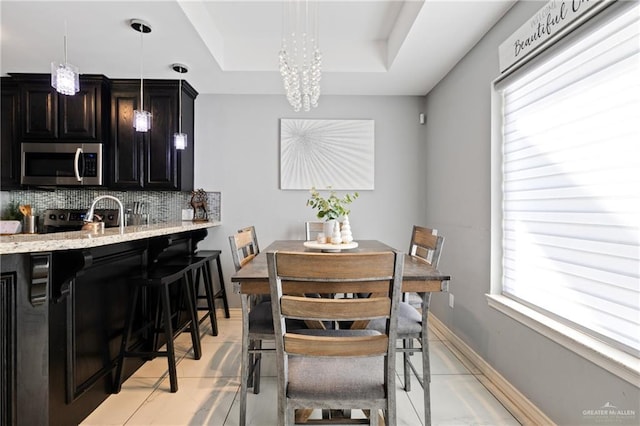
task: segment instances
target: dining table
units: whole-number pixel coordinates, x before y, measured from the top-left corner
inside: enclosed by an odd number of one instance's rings
[[[276,240],[269,245],[231,277],[231,281],[234,287],[234,292],[246,298],[259,295],[270,295],[269,278],[266,252],[273,251],[306,252],[317,252],[322,250],[311,247],[309,243],[302,240]],[[421,297],[424,323],[422,329],[426,329],[426,321],[432,293],[448,291],[450,276],[437,270],[421,257],[405,254],[402,278],[402,293],[416,293]],[[394,250],[394,248],[378,240],[361,240],[356,243],[357,247],[338,251],[353,253],[376,252]],[[296,421],[304,423],[312,411],[303,409],[304,413],[296,414]],[[429,392],[427,387],[424,392]],[[317,245],[322,248],[325,245]]]
[[[231,278],[236,293],[250,295],[266,295],[270,293],[266,251],[278,251],[311,252],[320,250],[304,246],[303,240],[276,240],[259,253],[256,257],[235,273]],[[434,268],[422,258],[405,254],[402,281],[402,292],[414,292],[426,296],[435,292],[448,291],[450,276]],[[386,244],[377,240],[362,240],[357,242],[357,247],[343,251],[352,253],[356,252],[375,252],[396,250]],[[428,301],[426,306],[428,310]]]

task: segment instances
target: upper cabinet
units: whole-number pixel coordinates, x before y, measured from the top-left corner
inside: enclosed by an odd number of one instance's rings
[[[136,132],[133,126],[133,115],[140,103],[140,79],[109,79],[104,76],[80,75],[80,91],[72,96],[60,95],[50,86],[50,74],[25,74],[21,73],[2,78],[1,173],[1,189],[20,188],[20,149],[23,142],[55,143],[60,142],[103,143],[103,169],[107,178],[104,186],[114,189],[192,191],[194,183],[194,104],[198,93],[186,82],[182,81],[181,92],[178,80],[144,80],[144,108],[152,114],[151,131],[144,133]],[[187,150],[175,150],[172,135],[178,131],[180,115],[179,96],[182,96],[182,131],[188,135]]]
[[[20,93],[16,84],[8,78],[3,77],[1,81],[1,95],[0,106],[1,110],[0,121],[0,187],[3,189],[10,189],[20,187],[20,150],[19,144],[15,143],[18,138],[20,102]]]
[[[133,126],[133,111],[139,108],[140,96],[140,80],[112,80],[111,93],[111,136],[110,141],[112,188],[119,189],[173,190],[186,191],[193,190],[194,103],[197,93],[187,82],[182,82],[182,90],[179,94],[179,82],[175,80],[144,80],[144,109],[151,113],[151,129],[147,132],[137,132]],[[173,134],[179,130],[179,95],[182,97],[182,131],[188,135],[187,150],[175,150],[173,143]]]
[[[108,111],[109,95],[109,83],[105,76],[80,75],[80,91],[72,96],[58,94],[51,86],[49,74],[11,74],[20,87],[21,109],[22,117],[19,135],[20,142],[47,142],[76,141],[102,143],[107,142],[108,122],[104,124],[103,115]]]

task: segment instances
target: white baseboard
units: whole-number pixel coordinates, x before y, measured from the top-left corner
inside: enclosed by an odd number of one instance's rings
[[[477,378],[510,413],[523,425],[539,426],[556,424],[502,376],[470,347],[458,337],[436,317],[429,313],[429,325],[446,340],[444,342],[471,372],[480,372]]]

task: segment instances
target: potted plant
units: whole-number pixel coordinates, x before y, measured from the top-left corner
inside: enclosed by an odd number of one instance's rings
[[[317,218],[325,221],[325,235],[328,239],[331,236],[335,221],[347,216],[351,211],[346,207],[359,196],[358,192],[351,194],[347,193],[341,198],[329,187],[330,192],[328,197],[324,198],[314,186],[310,191],[311,195],[306,204],[311,207],[317,210],[316,214]]]

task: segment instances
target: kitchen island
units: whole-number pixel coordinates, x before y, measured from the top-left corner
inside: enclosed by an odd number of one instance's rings
[[[76,425],[95,409],[112,391],[112,377],[120,344],[130,290],[127,280],[157,263],[194,252],[211,227],[219,226],[220,222],[176,222],[172,223],[125,227],[123,234],[116,228],[108,228],[101,234],[79,231],[40,235],[16,235],[0,237],[1,270],[0,283],[0,400],[2,423],[38,425]],[[144,360],[132,359],[125,364],[126,378],[143,364]]]

